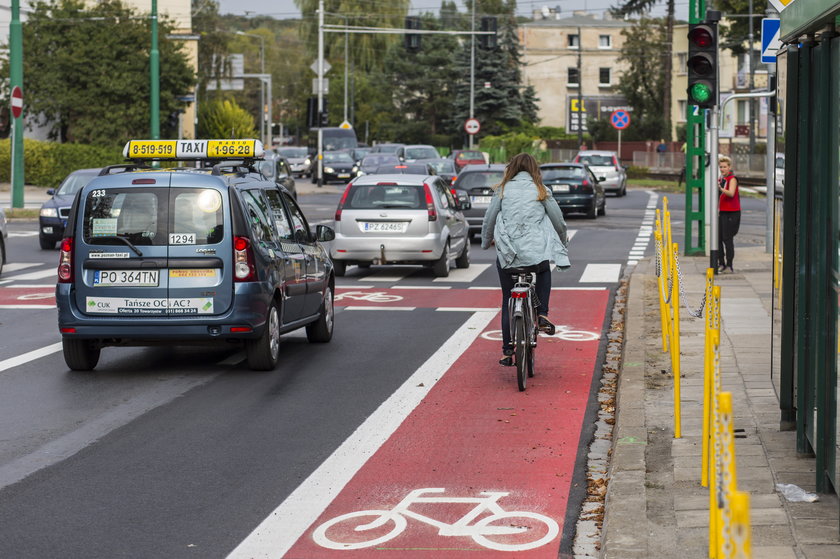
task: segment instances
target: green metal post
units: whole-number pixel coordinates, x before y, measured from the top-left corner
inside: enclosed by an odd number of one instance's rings
[[[12,124],[11,171],[12,208],[24,208],[24,170],[23,117],[22,112],[19,117],[15,118],[10,114]],[[23,89],[23,60],[22,27],[20,19],[20,0],[11,0],[11,17],[9,33],[10,81],[10,90],[17,86]]]
[[[157,0],[151,0],[151,40],[150,63],[150,135],[152,139],[160,139],[160,118],[159,114],[160,110],[159,104],[160,92],[160,75],[159,60],[158,37],[158,15]]]
[[[684,250],[686,255],[701,255],[705,253],[705,171],[706,139],[705,110],[688,104],[686,119],[686,134],[685,171],[686,185],[684,243]],[[699,23],[705,19],[705,0],[691,0],[689,10],[689,23]]]

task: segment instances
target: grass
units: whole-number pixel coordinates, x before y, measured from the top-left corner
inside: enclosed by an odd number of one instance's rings
[[[627,182],[629,187],[633,187],[646,188],[669,192],[684,192],[685,188],[685,184],[683,183],[678,187],[677,182],[671,180],[651,179],[632,179],[628,178]]]
[[[40,210],[36,208],[14,208],[8,209],[3,210],[7,218],[28,218],[26,219],[34,218],[38,218]]]

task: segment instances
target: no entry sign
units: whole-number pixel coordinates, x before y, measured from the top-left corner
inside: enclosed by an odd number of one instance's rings
[[[12,116],[16,118],[20,117],[22,113],[23,103],[23,95],[22,90],[19,86],[15,86],[12,90],[11,95],[11,108]]]

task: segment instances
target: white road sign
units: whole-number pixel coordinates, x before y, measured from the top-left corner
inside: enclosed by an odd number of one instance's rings
[[[477,134],[480,130],[480,124],[478,120],[474,118],[470,118],[465,121],[464,128],[467,134],[473,135]]]

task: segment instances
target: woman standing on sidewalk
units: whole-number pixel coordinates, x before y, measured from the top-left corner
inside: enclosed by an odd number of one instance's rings
[[[719,160],[720,177],[719,182],[719,189],[721,193],[719,203],[719,239],[718,272],[723,273],[728,268],[730,273],[734,273],[733,265],[734,255],[734,238],[739,230],[741,214],[740,200],[738,190],[738,182],[732,171],[730,157],[721,156]]]
[[[538,326],[541,331],[553,334],[556,328],[548,319],[552,263],[561,269],[567,269],[570,265],[565,244],[567,240],[567,228],[559,206],[542,182],[539,165],[532,155],[521,153],[512,158],[506,167],[501,183],[495,187],[494,195],[484,217],[481,236],[483,249],[487,249],[495,242],[497,253],[497,266],[502,292],[502,313],[503,355],[499,363],[506,366],[513,365],[513,351],[508,313],[508,303],[515,279],[503,269],[518,267],[539,266],[535,285],[538,301]]]

